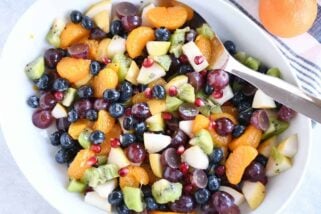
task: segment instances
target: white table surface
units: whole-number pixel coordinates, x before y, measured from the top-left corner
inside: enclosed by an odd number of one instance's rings
[[[43,213],[50,214],[54,214],[58,213],[55,209],[46,202],[33,188],[26,180],[13,159],[5,143],[0,129],[0,204],[0,214],[14,214],[18,213],[31,214]],[[321,152],[321,129],[321,125],[317,125],[314,129],[313,134],[313,151],[309,167],[303,183],[299,190],[293,199],[289,204],[285,212],[291,214],[300,214],[304,213],[313,214],[321,213],[321,158],[320,152]],[[0,50],[1,50],[10,31],[19,17],[35,0],[0,0]]]

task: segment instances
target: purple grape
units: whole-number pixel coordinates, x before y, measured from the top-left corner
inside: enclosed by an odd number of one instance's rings
[[[220,70],[216,70],[208,72],[207,79],[207,83],[213,87],[218,90],[221,89],[225,88],[228,85],[229,81],[229,76],[226,71]]]
[[[75,111],[77,112],[80,118],[84,118],[86,116],[86,112],[91,109],[92,109],[92,104],[89,100],[83,99],[84,100],[80,100],[75,103],[74,106]]]
[[[64,118],[60,118],[56,120],[56,125],[57,129],[63,131],[67,131],[71,123],[70,123],[66,117]]]
[[[180,158],[178,154],[176,153],[176,149],[172,148],[168,148],[162,153],[161,158],[161,162],[164,166],[168,166],[175,169],[179,168],[180,162]]]
[[[178,110],[179,112],[180,117],[184,120],[191,120],[195,119],[195,118],[198,114],[199,113],[199,109],[193,104],[185,103],[180,106]]]
[[[255,182],[259,181],[263,183],[263,185],[266,181],[266,178],[264,166],[261,163],[257,162],[252,162],[246,169],[243,176],[243,179]]]
[[[134,143],[135,144],[131,144],[127,147],[127,151],[126,149],[128,159],[134,163],[142,163],[144,160],[146,156],[146,152],[142,144]]]
[[[226,118],[220,118],[215,121],[215,130],[219,135],[224,136],[228,135],[228,134],[232,133],[233,129],[234,129],[234,125],[232,121],[230,119]]]
[[[94,101],[93,108],[98,111],[101,110],[106,110],[108,106],[108,102],[103,99],[97,99]]]
[[[188,76],[188,80],[189,82],[195,89],[197,91],[201,90],[205,85],[205,79],[203,75],[199,72],[193,72],[185,74]]]
[[[179,122],[178,118],[172,117],[173,118],[169,120],[165,120],[165,122],[167,129],[171,130],[172,131],[177,131],[179,128]]]
[[[94,28],[93,30],[92,28],[89,39],[94,40],[101,40],[107,37],[107,35],[104,31],[99,28]]]
[[[116,13],[119,18],[121,18],[125,16],[134,16],[138,15],[139,12],[137,7],[133,4],[129,2],[122,2],[120,3],[119,3],[114,6]]]
[[[58,63],[64,56],[64,51],[61,50],[63,49],[55,49],[51,48],[46,51],[44,55],[44,59],[46,67],[47,67],[51,69],[57,68],[56,67]]]
[[[190,178],[191,179],[191,183],[195,186],[199,188],[205,188],[207,185],[208,181],[207,174],[206,175],[205,171],[199,169],[195,169],[197,170],[194,170]]]
[[[253,96],[257,90],[257,88],[252,85],[248,83],[244,84],[242,87],[242,91],[244,95],[249,96]]]
[[[179,199],[174,202],[170,204],[170,209],[175,212],[180,212],[185,213],[190,212],[194,210],[196,206],[196,204],[192,197],[187,195],[182,195]]]
[[[210,204],[206,204],[202,206],[201,207],[201,213],[204,214],[219,214],[215,208]]]
[[[86,44],[76,44],[74,45],[73,45],[69,47],[68,48],[68,52],[71,57],[77,58],[81,59],[79,58],[87,59],[89,55],[89,46]]]
[[[128,32],[129,32],[138,27],[142,24],[142,18],[139,16],[125,16],[121,18],[122,25],[125,31]]]
[[[44,129],[48,128],[52,123],[53,122],[53,118],[50,111],[49,110],[45,110],[39,109],[35,111],[32,116],[32,121],[33,123],[37,128]]]
[[[278,113],[278,118],[284,121],[288,121],[287,122],[291,120],[296,114],[297,113],[293,110],[283,105],[282,105]]]
[[[184,175],[183,174],[180,170],[171,168],[172,167],[166,167],[163,173],[163,177],[169,181],[172,182],[180,182],[183,178]]]
[[[40,96],[39,103],[41,109],[51,109],[55,106],[56,102],[55,98],[53,94],[49,92],[48,92],[46,93],[45,93]]]
[[[132,114],[135,118],[143,120],[147,118],[151,115],[148,105],[145,103],[138,103],[132,106]]]
[[[187,42],[194,41],[197,35],[197,32],[195,30],[191,29],[190,31],[185,34],[185,39]]]
[[[176,147],[181,146],[179,145],[183,145],[187,143],[189,138],[182,130],[178,129],[179,130],[175,131],[173,135],[172,134],[171,146]]]
[[[269,127],[269,118],[267,112],[264,110],[256,110],[252,115],[250,120],[251,124],[257,128],[258,129],[263,130],[261,131],[266,131]]]
[[[229,194],[225,192],[221,191],[217,191],[212,195],[211,200],[212,205],[219,213],[226,214],[239,214],[240,212],[239,208],[234,203],[234,198]]]

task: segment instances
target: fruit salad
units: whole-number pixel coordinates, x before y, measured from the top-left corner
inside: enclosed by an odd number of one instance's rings
[[[45,38],[52,47],[25,66],[25,72],[36,92],[27,99],[27,104],[35,110],[32,115],[32,122],[39,129],[56,128],[50,135],[50,143],[57,148],[55,159],[58,164],[64,164],[69,181],[66,190],[83,195],[85,202],[110,213],[150,213],[154,214],[177,213],[240,213],[240,206],[248,206],[254,210],[263,202],[268,181],[272,177],[291,168],[291,162],[298,149],[297,135],[293,134],[281,140],[278,136],[288,128],[290,120],[296,115],[293,110],[274,101],[263,92],[241,79],[225,72],[223,68],[213,69],[217,55],[215,34],[207,23],[192,9],[175,1],[166,6],[159,6],[152,3],[145,5],[136,5],[126,2],[112,4],[111,0],[103,0],[92,5],[84,12],[73,10],[68,19],[56,18]],[[269,68],[257,59],[237,50],[233,41],[225,41],[224,46],[240,62],[258,72],[281,79],[281,71],[276,68]]]

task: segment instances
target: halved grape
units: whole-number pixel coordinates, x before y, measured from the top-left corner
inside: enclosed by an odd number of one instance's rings
[[[178,110],[179,112],[180,117],[184,120],[191,120],[195,119],[195,118],[198,114],[199,113],[199,109],[193,104],[185,103],[180,106]]]
[[[121,20],[123,27],[127,33],[128,32],[129,32],[138,27],[142,24],[142,18],[139,16],[125,16],[121,18]]]
[[[101,110],[106,110],[108,106],[108,102],[106,100],[102,99],[96,99],[94,102],[93,108],[98,111]]]
[[[191,183],[197,187],[200,188],[205,188],[207,185],[208,181],[207,174],[206,175],[205,171],[199,169],[195,169],[197,170],[194,170],[190,178],[191,179]]]
[[[46,93],[45,93],[40,96],[39,103],[41,109],[51,109],[55,106],[56,102],[55,98],[52,93],[48,92]]]
[[[73,45],[69,47],[68,48],[68,52],[71,57],[77,58],[81,58],[85,59],[88,58],[89,54],[89,46],[86,44],[76,44],[74,45]]]
[[[230,119],[226,118],[220,118],[215,121],[215,130],[219,135],[224,136],[228,135],[228,134],[232,133],[233,129],[234,129],[234,125],[232,121]]]
[[[60,118],[56,120],[56,126],[58,130],[67,131],[70,125],[70,123],[67,118],[68,117],[63,117],[65,118]]]
[[[204,76],[199,73],[201,72],[193,72],[185,74],[188,76],[188,80],[189,82],[195,89],[197,91],[201,90],[204,86],[205,84],[205,80]]]
[[[189,138],[188,137],[182,130],[178,129],[179,130],[175,131],[173,135],[172,134],[171,146],[176,147],[181,146],[179,145],[183,145],[187,143]]]
[[[265,182],[266,178],[264,166],[261,163],[257,162],[252,162],[246,169],[243,176],[243,179],[248,180],[255,182],[259,181],[263,183]]]
[[[252,114],[251,119],[251,124],[257,128],[263,131],[266,131],[269,127],[269,118],[267,112],[264,110],[257,110]]]
[[[194,210],[196,206],[196,204],[192,196],[184,195],[182,195],[179,199],[174,202],[170,204],[170,209],[175,212],[180,212],[185,213],[190,212]]]
[[[239,214],[240,212],[239,208],[234,204],[234,197],[229,194],[225,192],[221,191],[217,191],[212,195],[211,200],[212,206],[216,208],[216,210],[220,213]]]
[[[162,153],[161,157],[161,161],[162,165],[167,166],[168,166],[175,169],[179,168],[180,162],[180,158],[178,154],[176,153],[176,149],[172,148],[168,148]]]
[[[296,114],[297,113],[293,110],[283,105],[282,105],[278,113],[279,120],[280,119],[284,121],[288,121],[287,122],[291,120]]]
[[[184,175],[183,174],[180,170],[171,168],[170,167],[166,167],[163,173],[163,177],[169,181],[172,182],[181,182],[181,179],[182,181]]]
[[[208,72],[207,79],[208,84],[215,88],[216,89],[222,89],[228,85],[229,81],[229,75],[224,71],[220,69],[216,70],[215,70]]]
[[[138,15],[138,8],[133,4],[129,2],[122,2],[115,5],[115,10],[118,17],[121,18],[125,16],[134,16]]]
[[[35,126],[41,129],[45,129],[49,127],[52,123],[53,122],[53,118],[50,111],[49,110],[45,110],[39,109],[35,111],[32,116],[32,121]]]
[[[146,156],[146,152],[142,144],[134,143],[129,145],[126,150],[128,159],[134,163],[142,163],[144,160]]]

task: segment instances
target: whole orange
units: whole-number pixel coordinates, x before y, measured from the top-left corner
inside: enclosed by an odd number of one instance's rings
[[[282,37],[291,37],[299,35],[309,30],[313,24],[316,18],[317,14],[317,0],[260,0],[259,7],[259,15],[262,23],[265,28],[270,32],[275,35]]]

